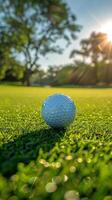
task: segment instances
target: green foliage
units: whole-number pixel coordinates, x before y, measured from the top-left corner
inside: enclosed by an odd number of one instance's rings
[[[7,68],[4,66],[2,67],[0,67],[0,80],[1,80],[5,77],[5,73]]]
[[[65,65],[67,66],[62,66],[60,70],[58,72],[56,78],[59,85],[64,85],[71,84],[71,77],[74,70],[74,66],[70,65]]]
[[[48,85],[55,86],[77,85],[91,85],[95,86],[96,84],[96,78],[95,80],[96,73],[96,69],[92,66],[90,64],[86,64],[80,61],[76,61],[74,65],[73,64],[58,66],[49,66],[47,70],[46,71],[42,70],[38,71],[37,73],[33,75],[31,80],[32,84]],[[102,86],[111,86],[112,84],[112,65],[110,64],[106,64],[103,62],[99,62],[97,68],[97,76],[98,78],[97,85]]]
[[[32,75],[31,82],[33,84],[45,84],[45,80],[46,74],[44,70],[42,69],[40,69]]]
[[[112,155],[111,151],[112,147],[112,89],[79,89],[47,88],[34,88],[18,87],[0,86],[0,168],[0,199],[7,200],[23,200],[28,199],[37,200],[60,200],[64,199],[66,200],[70,199],[85,200],[112,200]],[[44,100],[47,96],[56,93],[63,93],[72,97],[77,106],[77,116],[73,123],[65,130],[54,130],[46,125],[41,116],[41,107]]]
[[[17,66],[15,62],[15,65],[13,65],[6,70],[4,79],[2,80],[9,81],[22,81],[24,73],[24,67],[18,64]]]
[[[14,56],[11,54],[11,50],[12,46],[9,35],[8,36],[8,32],[7,34],[4,28],[1,32],[0,30],[0,80],[6,80],[11,81],[12,78],[14,78],[14,80],[19,80],[23,78],[24,66],[19,62],[21,61],[16,60]]]
[[[57,76],[59,72],[61,67],[59,66],[49,66],[47,70],[45,79],[46,83],[53,86],[53,85],[57,85],[58,83]]]
[[[64,85],[71,84],[71,77],[74,70],[74,66],[72,65],[67,65],[63,66],[49,66],[47,70],[46,71],[42,70],[41,70],[32,76],[32,83],[35,84],[41,84],[53,86],[60,85]]]
[[[0,32],[0,80],[2,80],[5,76],[6,71],[8,67],[10,60],[11,60],[10,55],[10,50],[8,40],[7,34],[3,33],[5,32]]]

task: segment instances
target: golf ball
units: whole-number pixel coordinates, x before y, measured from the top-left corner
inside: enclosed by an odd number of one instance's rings
[[[76,107],[74,103],[71,98],[62,94],[55,94],[48,97],[43,104],[42,109],[42,116],[46,123],[50,126],[54,128],[62,128],[66,127],[71,123],[72,123],[75,117],[76,113]]]

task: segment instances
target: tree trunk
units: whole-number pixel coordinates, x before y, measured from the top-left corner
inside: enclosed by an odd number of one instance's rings
[[[26,86],[31,86],[30,77],[31,76],[27,75],[26,82]]]
[[[95,80],[97,86],[99,80],[98,79],[98,67],[96,62],[94,66],[95,74]]]
[[[31,86],[31,80],[30,82],[31,74],[32,74],[30,69],[26,69],[24,73],[23,83],[27,86]]]

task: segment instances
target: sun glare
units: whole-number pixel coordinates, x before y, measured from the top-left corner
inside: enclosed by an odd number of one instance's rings
[[[101,32],[106,33],[109,41],[110,42],[112,43],[112,21],[110,21],[106,23],[101,27]]]

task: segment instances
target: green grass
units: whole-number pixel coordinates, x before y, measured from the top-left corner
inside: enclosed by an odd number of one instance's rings
[[[31,88],[11,86],[0,86],[0,175],[0,200],[25,200],[29,199],[34,200],[102,200],[112,200],[112,89],[85,89],[47,88]],[[46,125],[41,116],[41,104],[48,95],[59,92],[66,94],[71,96],[76,103],[78,110],[76,120],[65,130],[54,130]]]

